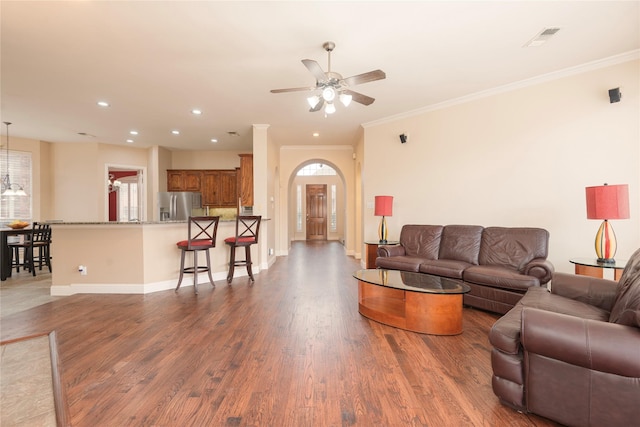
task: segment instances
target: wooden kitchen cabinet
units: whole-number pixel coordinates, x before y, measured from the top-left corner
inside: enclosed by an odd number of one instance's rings
[[[167,170],[167,191],[179,191],[200,192],[202,195],[202,202],[203,206],[216,207],[237,207],[239,182],[238,173],[239,169],[232,170]]]
[[[201,190],[202,171],[196,170],[167,170],[167,191],[182,191],[197,192]]]
[[[167,191],[183,191],[184,185],[184,171],[174,170],[167,170]]]
[[[236,207],[237,203],[237,174],[235,170],[206,170],[202,172],[202,201],[204,206],[223,207]]]
[[[238,189],[241,206],[253,206],[254,202],[253,191],[253,154],[239,154],[240,158],[239,183],[239,187]]]

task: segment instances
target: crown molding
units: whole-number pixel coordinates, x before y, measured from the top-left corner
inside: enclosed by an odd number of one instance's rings
[[[449,100],[395,115],[362,124],[363,128],[374,126],[391,122],[401,119],[411,117],[433,111],[442,109],[507,92],[583,73],[623,63],[640,59],[640,49],[636,49],[625,53],[556,71],[494,88],[478,92]]]

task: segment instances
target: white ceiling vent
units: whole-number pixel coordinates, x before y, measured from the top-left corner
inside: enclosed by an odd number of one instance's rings
[[[557,27],[550,27],[544,29],[527,42],[523,47],[537,47],[542,45],[558,32],[561,29]]]

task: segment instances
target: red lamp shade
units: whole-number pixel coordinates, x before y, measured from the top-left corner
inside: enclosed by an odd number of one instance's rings
[[[607,263],[615,263],[614,256],[617,249],[617,240],[614,232],[608,220],[613,219],[625,219],[629,218],[628,185],[605,185],[601,186],[587,187],[586,192],[587,214],[587,219],[599,219],[604,220],[601,225],[596,235],[595,242],[595,248],[598,262]]]
[[[605,185],[601,186],[586,187],[587,219],[600,219],[604,220],[619,219],[629,219],[629,209],[628,184],[620,185]]]
[[[375,207],[374,216],[392,216],[393,196],[375,196]]]

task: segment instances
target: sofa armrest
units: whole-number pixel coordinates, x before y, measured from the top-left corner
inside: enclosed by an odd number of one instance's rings
[[[555,270],[553,264],[549,261],[545,259],[541,258],[537,258],[530,261],[525,267],[523,273],[530,276],[533,276],[539,279],[541,285],[546,284],[552,277]]]
[[[551,283],[551,293],[568,298],[580,301],[606,310],[611,311],[617,295],[617,283],[611,280],[603,279],[580,275],[575,275],[564,273],[554,273]]]
[[[377,257],[405,256],[405,248],[401,245],[380,245],[377,249]]]
[[[524,307],[522,313],[521,336],[521,342],[525,352],[536,354],[576,366],[607,373],[628,377],[640,378],[640,329],[633,327],[595,320],[590,320],[529,307]]]

